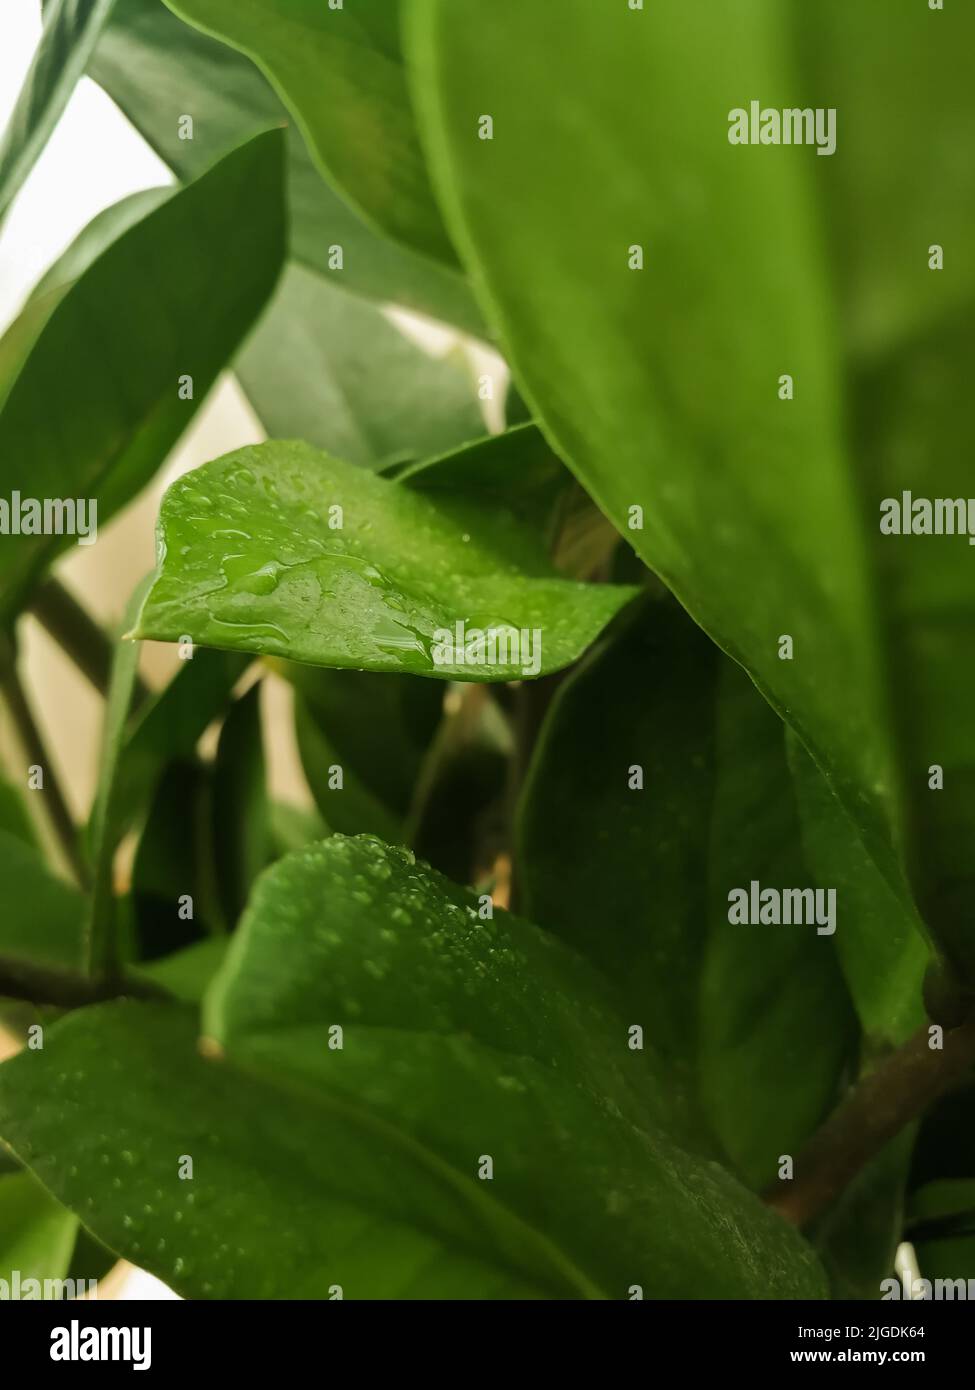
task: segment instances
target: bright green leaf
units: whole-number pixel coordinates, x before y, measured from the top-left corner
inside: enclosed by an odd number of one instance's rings
[[[173,641],[188,633],[199,644],[280,656],[312,664],[473,680],[505,680],[546,673],[572,662],[634,593],[631,588],[577,584],[556,577],[535,534],[506,509],[471,502],[442,509],[434,499],[334,460],[302,444],[277,442],[239,451],[179,479],[164,497],[160,519],[161,569],[141,613],[136,636]],[[511,627],[526,634],[515,646],[484,648],[480,665],[469,661],[462,644],[444,645],[459,622],[476,633]]]

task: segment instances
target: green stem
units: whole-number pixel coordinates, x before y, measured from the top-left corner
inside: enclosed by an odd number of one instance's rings
[[[112,999],[124,997],[146,999],[167,998],[167,991],[149,981],[131,978],[92,978],[47,968],[0,956],[0,996],[69,1009],[82,1007]]]
[[[37,765],[42,768],[44,777],[41,801],[49,826],[71,870],[79,884],[84,886],[87,880],[87,868],[80,849],[76,828],[62,791],[52,762],[18,675],[12,649],[5,644],[0,656],[0,697],[8,708],[27,766]]]

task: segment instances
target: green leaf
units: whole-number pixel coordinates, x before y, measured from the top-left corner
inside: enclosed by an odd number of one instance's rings
[[[44,1053],[0,1067],[0,1134],[70,1205],[85,1204],[86,1222],[102,1240],[192,1297],[325,1297],[337,1283],[347,1297],[626,1297],[640,1283],[648,1296],[819,1297],[823,1274],[802,1237],[716,1166],[679,1149],[658,1125],[671,1106],[659,1089],[648,1053],[631,1053],[596,976],[552,938],[501,912],[482,922],[464,891],[376,841],[332,839],[280,862],[262,878],[204,1011],[209,1043],[199,1055],[192,1018],[173,1008],[119,1004],[78,1012],[50,1029]],[[72,1167],[55,1157],[64,1132],[73,1134]],[[193,1181],[177,1179],[179,1155],[194,1157]],[[493,1182],[477,1179],[486,1149],[495,1160]],[[328,1046],[336,1023],[344,1029],[342,1049]],[[116,1106],[120,1091],[131,1097],[123,1117]]]
[[[51,314],[0,411],[0,479],[4,493],[19,491],[24,498],[87,498],[96,500],[101,525],[145,485],[193,416],[219,372],[253,322],[274,287],[283,255],[284,218],[281,191],[281,135],[270,132],[229,156],[211,172],[133,226],[88,268]],[[0,572],[5,586],[0,616],[14,614],[41,573],[73,539],[67,535],[10,534],[0,550]],[[193,377],[193,400],[179,399],[180,377]]]
[[[184,181],[198,177],[213,159],[260,130],[287,121],[287,112],[255,66],[239,53],[185,25],[156,0],[119,0],[89,68],[90,75],[107,91],[160,157]],[[450,323],[474,334],[484,333],[483,321],[460,273],[377,234],[322,179],[298,131],[291,126],[286,137],[291,255],[297,262],[354,293],[377,301],[395,303]],[[194,140],[179,138],[179,115],[194,115]],[[252,377],[259,413],[274,404]],[[343,270],[330,268],[331,247],[343,247]]]
[[[246,904],[252,884],[271,856],[265,761],[262,742],[260,684],[256,683],[231,707],[220,733],[213,773],[213,845],[217,889],[225,922],[232,928]]]
[[[554,445],[608,516],[719,645],[736,658],[811,749],[892,879],[897,876],[895,785],[866,564],[845,452],[827,269],[817,235],[812,150],[739,148],[728,143],[728,113],[756,92],[768,106],[791,107],[795,93],[783,8],[767,0],[722,1],[699,13],[671,5],[636,10],[565,0],[555,36],[548,0],[499,0],[486,15],[478,0],[418,0],[408,11],[416,97],[436,183],[457,245],[479,281],[521,388]],[[493,114],[494,139],[478,140],[476,112]],[[794,377],[795,399],[779,399],[781,375]],[[780,635],[793,637],[794,660],[779,659]],[[633,246],[643,246],[644,270],[630,270]]]
[[[124,750],[117,766],[113,795],[115,812],[120,828],[127,829],[145,806],[166,764],[171,761],[191,760],[200,739],[210,724],[224,712],[235,686],[250,665],[248,658],[236,654],[193,649],[187,646],[184,653],[186,659],[177,673],[160,693],[134,713],[125,731]]]
[[[225,924],[216,896],[214,860],[213,789],[210,771],[197,760],[179,760],[171,762],[158,780],[132,867],[130,899],[134,936],[131,955],[138,962],[154,961],[196,942],[209,931],[219,931]],[[187,897],[192,901],[192,916],[187,915]]]
[[[780,722],[739,669],[725,659],[677,606],[667,600],[645,604],[561,686],[546,720],[524,791],[519,818],[519,872],[527,913],[584,954],[617,985],[626,1016],[696,1092],[703,1117],[741,1173],[758,1188],[774,1177],[781,1152],[795,1152],[829,1110],[856,1045],[855,1025],[831,940],[812,925],[742,925],[729,922],[729,893],[735,888],[808,888],[813,882],[802,857]],[[857,930],[840,903],[838,934]]]
[[[975,659],[971,643],[975,612],[972,572],[975,507],[969,501],[975,432],[970,405],[970,384],[974,363],[970,305],[964,311],[909,342],[860,381],[858,395],[858,452],[864,463],[864,499],[873,536],[890,662],[896,732],[902,764],[911,883],[924,922],[959,975],[975,987],[975,932],[970,911],[975,882],[971,851],[975,835],[975,726],[970,716],[975,694]],[[896,503],[902,512],[905,492],[932,503],[944,498],[961,508],[961,522],[949,511],[956,534],[882,534],[880,525],[885,503]]]
[[[0,221],[6,213],[46,144],[84,70],[100,31],[109,16],[114,0],[55,0],[47,12],[41,40],[0,144]]]
[[[35,286],[18,316],[8,327],[0,341],[0,406],[5,399],[47,322],[63,298],[85,271],[126,231],[172,196],[170,188],[158,188],[135,193],[99,213],[81,232]]]
[[[868,6],[852,5],[845,0],[820,0],[813,6],[793,0],[794,44],[807,90],[806,105],[837,108],[841,129],[834,157],[814,160],[825,206],[840,308],[852,352],[873,357],[951,312],[975,293],[975,261],[968,252],[975,213],[975,169],[963,152],[975,141],[975,112],[970,97],[970,54],[975,44],[975,12],[969,5],[949,5],[939,14],[909,0],[886,5],[882,27]],[[928,264],[931,244],[944,246],[945,272],[933,274]],[[869,80],[865,80],[864,56],[869,54]]]
[[[456,501],[461,508],[469,507],[472,499],[482,499],[492,505],[503,505],[513,511],[524,523],[542,534],[551,548],[555,540],[559,507],[571,483],[571,477],[535,426],[527,424],[512,428],[499,435],[478,439],[465,448],[417,462],[397,473],[396,481],[412,489],[432,496],[443,507],[449,508]]]
[[[6,975],[16,978],[23,968],[38,967],[58,973],[77,971],[82,959],[82,931],[84,900],[76,889],[50,873],[37,850],[14,835],[0,831],[0,955]]]
[[[285,657],[310,664],[473,680],[506,680],[556,670],[574,660],[633,594],[630,588],[578,584],[556,577],[534,533],[507,510],[472,504],[442,508],[433,499],[331,459],[302,444],[278,442],[235,452],[176,481],[163,500],[160,521],[160,570],[140,616],[136,636],[172,641],[187,633],[200,644]],[[528,634],[513,647],[483,650],[489,661],[476,665],[443,643],[461,621],[476,632],[511,627]]]
[[[396,461],[440,454],[484,433],[484,426],[470,366],[456,350],[443,359],[434,358],[404,336],[376,305],[345,292],[323,277],[296,265],[289,269],[264,322],[236,363],[236,373],[270,436],[298,437],[352,463],[379,468]]]
[[[78,1227],[78,1218],[55,1202],[30,1173],[18,1172],[0,1177],[0,1279],[11,1297],[44,1297],[43,1280],[63,1280],[68,1273]],[[27,1280],[41,1281],[40,1290],[24,1288]],[[10,1292],[13,1287],[20,1287],[19,1295]]]
[[[228,946],[228,937],[214,936],[194,943],[160,959],[141,964],[129,971],[133,977],[145,979],[162,987],[182,1002],[197,1004],[201,1002],[213,978],[222,965]]]
[[[284,802],[272,801],[270,808],[271,833],[276,857],[297,850],[314,841],[326,838],[331,831],[316,810]]]
[[[412,248],[451,264],[456,259],[431,190],[414,122],[400,48],[399,0],[362,0],[339,9],[311,0],[167,0],[170,9],[203,31],[219,37],[254,60],[292,112],[323,175],[336,185],[369,221]]]
[[[790,735],[787,742],[807,861],[819,888],[834,888],[843,909],[844,929],[837,931],[835,939],[840,963],[870,1047],[875,1051],[905,1042],[925,1018],[921,985],[931,956],[913,903],[893,891],[866,851],[854,825],[797,739]]]
[[[392,841],[403,841],[417,779],[441,716],[443,687],[406,676],[349,671],[330,671],[286,663],[279,670],[296,688],[296,734],[308,786],[327,825],[343,833],[372,832]],[[341,768],[341,787],[335,772]]]

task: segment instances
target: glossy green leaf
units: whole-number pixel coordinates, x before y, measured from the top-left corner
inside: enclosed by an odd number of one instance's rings
[[[287,121],[287,112],[257,68],[247,58],[181,22],[157,0],[119,0],[89,67],[90,75],[106,90],[161,158],[183,182],[199,176],[215,158],[260,130]],[[321,178],[298,131],[292,125],[286,137],[291,255],[297,262],[358,295],[407,307],[475,333],[484,333],[483,321],[459,272],[379,236]],[[180,139],[179,116],[194,116],[194,139]],[[260,413],[270,401],[256,377],[250,383]],[[343,248],[343,270],[334,269],[333,247]]]
[[[26,1298],[57,1297],[61,1292],[59,1286],[44,1286],[44,1280],[62,1281],[68,1273],[78,1225],[77,1217],[55,1202],[30,1173],[17,1172],[0,1177],[0,1280],[5,1288],[4,1298]],[[40,1287],[26,1286],[28,1280],[38,1280]]]
[[[853,823],[798,740],[791,736],[787,741],[807,863],[819,888],[834,888],[850,928],[836,932],[836,947],[848,986],[870,1046],[877,1049],[902,1044],[923,1022],[922,984],[931,955],[914,904],[895,893],[867,853]]]
[[[56,1025],[29,1073],[20,1058],[0,1068],[0,1134],[72,1206],[99,1190],[89,1222],[101,1238],[193,1297],[263,1296],[358,1297],[629,1297],[638,1283],[648,1296],[819,1297],[823,1279],[808,1245],[719,1168],[678,1149],[654,1121],[669,1110],[646,1054],[633,1053],[595,975],[554,940],[501,912],[482,922],[465,892],[376,841],[333,839],[288,858],[263,877],[205,1007],[206,1061],[196,1049],[192,1018],[170,1008],[122,1004],[83,1011]],[[77,1136],[70,1170],[52,1156],[64,1131]],[[179,1183],[176,1165],[181,1153],[194,1156],[194,1180]],[[74,1078],[58,1080],[61,1050],[70,1050]],[[495,1159],[492,1182],[477,1180],[486,1150]],[[115,1098],[122,1089],[132,1100],[120,1123]],[[343,1028],[341,1049],[329,1045],[335,1024]],[[45,1103],[25,1106],[25,1086]],[[106,1165],[104,1132],[114,1135]]]
[[[424,458],[446,451],[483,434],[484,428],[471,367],[457,351],[439,360],[406,338],[376,305],[334,287],[334,283],[300,266],[290,267],[264,322],[236,363],[237,374],[270,437],[298,437],[352,463],[379,468],[397,460]]]
[[[320,169],[370,221],[407,245],[450,264],[455,258],[431,190],[413,118],[400,47],[400,0],[363,0],[337,9],[318,0],[166,0],[170,9],[195,26],[222,39],[255,60],[294,116]]]
[[[54,0],[47,11],[40,43],[0,143],[0,221],[21,188],[47,142],[84,70],[101,30],[111,11],[114,0]]]
[[[814,150],[741,148],[728,143],[728,113],[758,93],[769,107],[789,107],[795,92],[787,16],[772,0],[721,0],[701,12],[671,3],[631,8],[566,0],[555,28],[548,0],[499,0],[487,14],[477,0],[417,0],[408,12],[418,105],[435,179],[457,244],[480,281],[521,387],[553,443],[608,516],[717,642],[747,668],[761,689],[798,730],[894,878],[896,819],[892,758],[862,540],[844,441],[838,346],[829,311],[829,274],[816,228]],[[494,139],[478,139],[477,112],[493,115]],[[779,659],[780,635],[793,638],[794,660]],[[780,377],[794,378],[794,400],[780,399]],[[644,269],[631,269],[635,247],[643,247]]]
[[[473,680],[506,680],[547,673],[572,662],[634,593],[623,586],[589,586],[556,577],[535,534],[506,509],[469,502],[442,508],[436,501],[294,443],[271,443],[231,454],[175,482],[164,499],[160,519],[160,571],[140,615],[137,636],[172,641],[187,633],[200,644],[280,656],[312,664]],[[482,648],[482,664],[469,661],[466,647],[452,638],[459,623],[475,633],[515,628],[519,643]]]
[[[802,857],[780,722],[739,669],[727,661],[676,605],[667,600],[648,603],[561,686],[546,721],[524,792],[519,819],[519,871],[526,912],[582,952],[617,984],[629,1023],[637,1024],[697,1094],[703,1117],[741,1173],[756,1187],[774,1178],[780,1153],[795,1152],[834,1101],[857,1041],[851,1011],[831,939],[812,926],[729,923],[729,893],[736,888],[807,888],[814,883]],[[840,903],[838,932],[856,930]]]
[[[130,229],[88,268],[52,312],[0,410],[0,481],[5,494],[33,498],[94,498],[101,526],[143,487],[180,435],[272,291],[283,257],[284,213],[281,196],[281,136],[270,132],[233,153],[195,184],[178,193]],[[0,550],[0,572],[4,580],[1,613],[13,614],[42,570],[75,539],[68,535],[9,534]],[[193,378],[193,400],[180,400],[180,377]]]
[[[217,891],[226,924],[233,927],[245,905],[253,882],[271,857],[265,763],[262,738],[260,695],[261,687],[257,682],[231,707],[220,733],[213,773],[213,849]]]

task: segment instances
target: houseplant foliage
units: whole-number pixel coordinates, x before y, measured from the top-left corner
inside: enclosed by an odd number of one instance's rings
[[[184,475],[162,500],[156,568],[109,639],[55,578],[66,535],[0,536],[3,705],[24,749],[0,790],[0,1001],[19,1052],[0,1067],[0,1269],[59,1279],[93,1256],[131,1259],[189,1298],[879,1298],[900,1241],[913,1240],[924,1278],[975,1276],[970,1228],[975,1208],[975,933],[970,908],[975,802],[971,556],[962,536],[883,533],[883,499],[963,497],[970,454],[975,175],[958,153],[975,120],[963,59],[975,40],[971,10],[892,0],[882,20],[849,0],[716,0],[708,5],[597,0],[116,0],[114,5],[50,0],[43,43],[0,156],[0,211],[14,198],[79,73],[91,73],[174,172],[175,183],[105,211],[48,272],[0,343],[0,494],[95,498],[103,522],[147,486],[224,368],[235,370],[270,438]],[[31,712],[31,673],[18,658],[19,621],[35,612],[106,697],[99,786],[87,825],[72,822]],[[458,353],[434,360],[390,322],[389,304],[495,345],[513,372],[505,429],[488,438],[480,404],[501,376],[475,378]],[[725,115],[758,95],[771,107],[835,110],[836,152],[729,143]],[[313,812],[275,803],[268,792],[259,685],[287,680]],[[142,641],[176,642],[186,659],[169,686],[147,692],[137,672]],[[785,900],[816,905],[803,921],[780,920]],[[122,843],[136,845],[129,875],[116,872]]]

